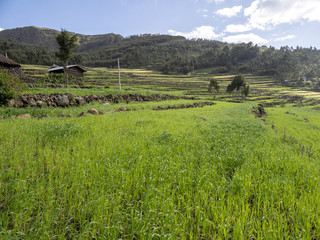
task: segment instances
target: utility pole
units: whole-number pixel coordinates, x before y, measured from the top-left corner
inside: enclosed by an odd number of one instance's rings
[[[120,61],[118,57],[118,72],[119,86],[119,90],[121,90],[121,86],[120,73]]]

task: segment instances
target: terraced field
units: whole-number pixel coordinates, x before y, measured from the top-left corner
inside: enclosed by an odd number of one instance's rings
[[[118,91],[117,69],[88,69],[82,86],[49,86],[42,77],[29,83],[34,87],[25,89],[24,94],[35,94],[68,93],[78,96],[138,94],[147,96],[164,94],[177,96],[171,100],[157,101],[95,101],[80,106],[66,107],[34,107],[30,108],[0,107],[0,115],[4,117],[0,122],[0,239],[320,239],[320,234],[320,166],[320,100],[316,94],[303,92],[277,85],[276,81],[268,77],[245,75],[252,91],[246,99],[226,94],[224,90],[234,75],[213,75],[210,71],[196,72],[189,75],[162,75],[156,72],[138,69],[123,69],[121,74],[123,89]],[[207,90],[210,76],[217,78],[222,90],[215,98]],[[23,66],[28,69],[44,70],[48,67]],[[90,108],[95,108],[99,114],[87,113]],[[30,114],[30,118],[15,118],[22,114]],[[39,72],[27,70],[29,75],[39,75]],[[181,99],[186,96],[195,98]],[[201,105],[205,101],[210,103]]]

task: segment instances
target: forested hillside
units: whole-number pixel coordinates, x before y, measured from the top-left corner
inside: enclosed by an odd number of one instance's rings
[[[121,66],[128,68],[144,68],[158,70],[166,74],[175,73],[185,74],[203,68],[212,68],[216,73],[229,72],[252,73],[276,76],[280,80],[288,79],[296,81],[299,77],[316,78],[320,77],[320,51],[315,48],[285,47],[278,49],[266,46],[260,47],[251,43],[229,44],[212,40],[189,40],[183,37],[164,35],[154,35],[148,34],[136,36],[124,37],[114,34],[109,34],[88,36],[79,34],[79,44],[70,63],[77,63],[85,66],[100,67],[115,67],[117,63],[117,58],[121,58]],[[9,57],[20,63],[51,65],[58,62],[55,53],[57,47],[55,41],[56,30],[33,27],[0,31],[0,53],[7,53]]]

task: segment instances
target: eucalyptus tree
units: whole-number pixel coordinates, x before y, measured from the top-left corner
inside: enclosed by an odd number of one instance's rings
[[[56,54],[58,58],[59,58],[63,65],[64,77],[65,84],[68,85],[68,81],[67,68],[68,62],[72,55],[72,51],[78,44],[78,38],[76,34],[71,35],[69,32],[64,29],[62,29],[60,33],[56,36],[56,40],[59,46],[59,50]]]

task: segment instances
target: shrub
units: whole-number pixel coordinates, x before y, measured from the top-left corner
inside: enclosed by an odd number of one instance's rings
[[[208,90],[211,94],[213,91],[219,92],[220,87],[218,81],[216,79],[212,78],[211,80],[210,78],[209,88],[208,86]]]
[[[10,74],[9,76],[5,70],[0,70],[0,105],[4,105],[5,104],[11,99],[17,98],[19,94],[23,89],[23,86],[19,78]]]
[[[250,89],[249,85],[247,85],[246,81],[243,75],[240,74],[235,76],[232,81],[227,87],[226,92],[228,93],[232,93],[235,89],[238,93],[240,89],[241,90],[241,94],[245,96],[248,96]]]
[[[62,74],[54,73],[50,73],[47,77],[47,82],[53,84],[63,84],[64,82],[64,75]]]
[[[64,78],[64,74],[62,73],[50,73],[45,77],[46,81],[45,82],[53,84],[64,84],[65,80]],[[84,84],[84,79],[85,78],[81,77],[78,78],[72,75],[68,75],[68,83],[73,84],[80,85],[78,86],[83,86]]]
[[[208,89],[209,92],[212,93],[214,92],[217,93],[219,92],[220,88],[218,81],[214,78],[213,77],[210,81],[210,83]],[[215,93],[214,95],[214,99],[216,97]]]
[[[80,77],[75,79],[75,83],[80,86],[84,86],[84,77]]]

